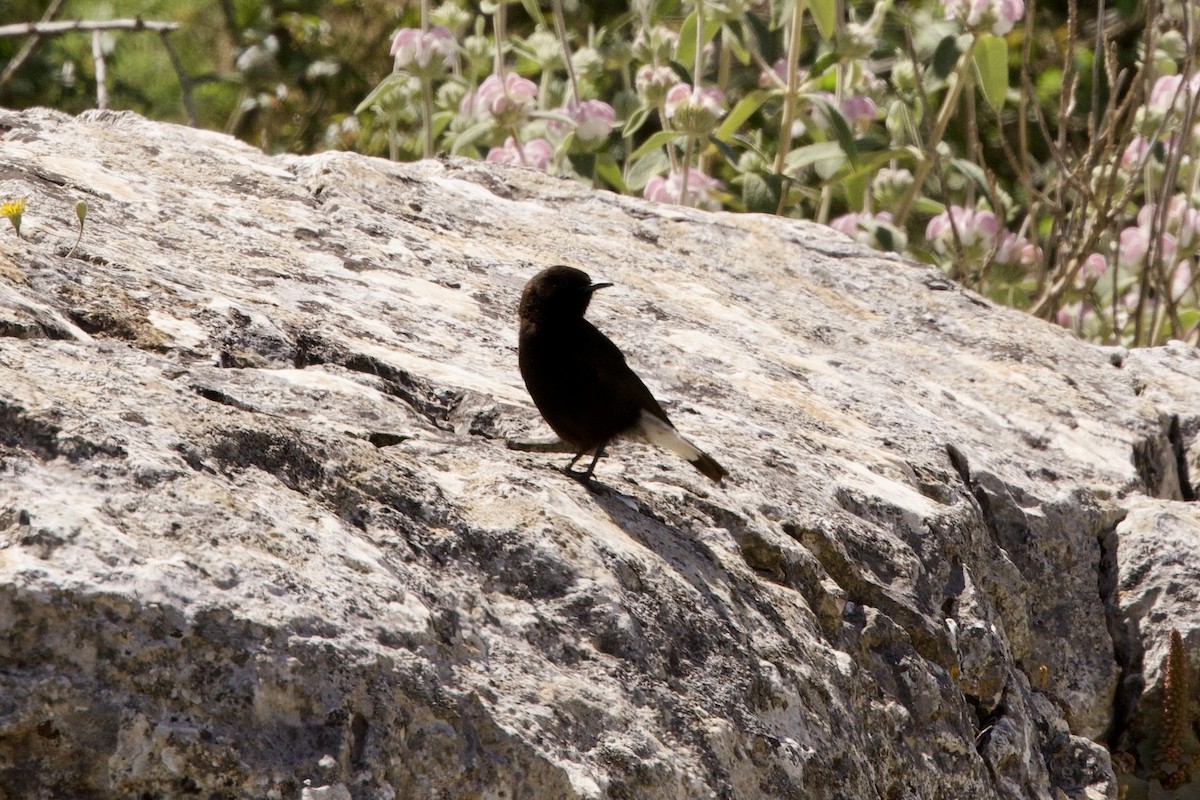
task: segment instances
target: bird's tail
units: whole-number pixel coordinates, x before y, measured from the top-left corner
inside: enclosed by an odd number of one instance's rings
[[[729,472],[715,460],[686,439],[669,423],[643,410],[639,419],[638,430],[650,443],[675,453],[686,460],[699,471],[713,481],[719,483]]]
[[[698,459],[688,461],[693,466],[707,477],[716,483],[720,483],[722,479],[728,475],[728,471],[709,455],[700,450]]]

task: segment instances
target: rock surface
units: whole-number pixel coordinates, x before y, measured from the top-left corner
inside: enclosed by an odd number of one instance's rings
[[[460,161],[396,164],[346,153],[272,158],[224,136],[103,112],[73,118],[38,110],[0,113],[0,198],[27,197],[22,239],[0,234],[0,797],[413,798],[1116,798],[1111,745],[1130,781],[1156,781],[1150,709],[1171,628],[1200,660],[1200,519],[1195,508],[1200,354],[1181,345],[1141,353],[1098,348],[949,284],[936,271],[865,251],[824,227],[772,217],[705,213],[596,192],[531,171]],[[597,493],[561,475],[566,454],[514,451],[505,443],[548,437],[516,373],[515,306],[525,279],[558,262],[617,284],[596,298],[589,316],[622,347],[682,430],[732,471],[717,488],[677,458],[635,443],[615,445],[597,469]],[[76,250],[76,199],[90,207]]]

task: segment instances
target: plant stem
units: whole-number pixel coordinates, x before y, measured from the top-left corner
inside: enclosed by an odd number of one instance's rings
[[[916,197],[929,173],[937,160],[936,147],[943,137],[964,85],[968,83],[966,73],[972,63],[973,53],[978,40],[974,36],[967,50],[960,58],[954,81],[945,98],[928,145],[929,149],[917,168],[913,182],[899,204],[895,216],[895,223],[898,227],[903,228]]]
[[[423,157],[427,159],[433,157],[434,153],[433,130],[433,93],[432,80],[428,77],[421,77],[423,112],[423,138],[424,142]]]
[[[563,105],[569,109],[573,103],[579,103],[580,99],[577,78],[574,70],[565,22],[562,0],[552,0],[552,9],[555,25],[556,33],[559,39],[565,66],[569,79],[571,90],[570,96]]]
[[[783,114],[776,155],[774,171],[776,175],[782,175],[786,156],[790,149],[792,136],[791,132],[794,121],[798,91],[798,78],[797,71],[802,33],[802,19],[805,3],[801,0],[796,0],[794,7],[788,45],[786,82],[787,86],[784,102]],[[783,197],[781,193],[780,206],[776,213],[782,213]]]
[[[681,183],[679,199],[679,205],[691,205],[686,202],[688,188],[689,172],[693,156],[696,137],[688,136],[686,142],[684,159],[681,174]]]

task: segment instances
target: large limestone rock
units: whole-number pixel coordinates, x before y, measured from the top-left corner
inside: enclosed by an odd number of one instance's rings
[[[1155,781],[1153,725],[1141,725],[1172,627],[1200,651],[1196,591],[1199,523],[1194,503],[1200,357],[1183,345],[1142,353],[1098,348],[957,288],[932,270],[866,251],[820,226],[764,216],[710,214],[596,192],[530,171],[460,161],[395,164],[345,153],[273,158],[220,135],[101,112],[82,116],[0,112],[0,198],[27,197],[22,239],[0,229],[0,797],[295,798],[1116,798],[1110,745],[1141,790]],[[636,444],[616,445],[598,467],[596,493],[561,475],[567,455],[510,449],[508,443],[548,437],[516,373],[515,306],[525,279],[552,263],[573,264],[617,285],[594,301],[591,317],[624,348],[682,430],[732,471],[718,488],[673,456]],[[74,252],[76,199],[90,207],[82,240]],[[1175,567],[1159,561],[1167,537]]]

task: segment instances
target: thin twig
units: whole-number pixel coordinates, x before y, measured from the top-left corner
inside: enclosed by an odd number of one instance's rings
[[[792,13],[792,23],[789,33],[786,61],[787,67],[786,80],[787,84],[774,168],[775,175],[782,175],[786,156],[790,150],[792,139],[792,127],[794,122],[798,91],[798,79],[797,72],[802,32],[802,20],[803,6],[797,3]],[[786,194],[782,193],[776,213],[782,214]]]
[[[1155,292],[1164,300],[1151,308],[1151,338],[1146,344],[1155,344],[1159,327],[1160,308],[1165,304],[1166,318],[1170,323],[1172,335],[1179,335],[1181,325],[1171,287],[1175,264],[1165,264],[1162,244],[1171,202],[1184,154],[1190,152],[1189,142],[1200,96],[1198,92],[1188,98],[1177,140],[1165,164],[1163,179],[1163,193],[1156,207],[1151,227],[1151,241],[1146,263],[1148,271],[1152,265],[1156,282]],[[1187,41],[1186,56],[1180,67],[1180,74],[1187,76],[1192,74],[1194,59],[1191,41]],[[1170,105],[1171,110],[1175,108],[1181,95],[1187,97],[1190,91],[1189,81],[1180,81]],[[1185,4],[1183,8],[1185,30],[1190,38],[1189,12]]]
[[[0,94],[4,91],[16,73],[32,55],[41,42],[43,37],[41,34],[33,34],[25,43],[19,52],[9,63],[0,76]],[[66,0],[52,0],[42,17],[41,22],[45,23],[54,19],[61,10]]]
[[[569,80],[571,91],[571,97],[563,105],[568,108],[581,103],[582,99],[579,95],[578,82],[574,68],[567,30],[565,24],[565,13],[562,0],[552,0],[552,12],[555,25],[555,29],[562,51],[565,67]]]
[[[972,37],[970,44],[958,60],[953,80],[944,99],[932,132],[932,137],[927,140],[927,149],[914,174],[914,181],[901,200],[894,215],[896,226],[903,228],[907,220],[908,215],[925,179],[937,161],[937,146],[942,140],[962,90],[969,84],[967,78],[979,37]]]
[[[169,41],[169,33],[163,30],[160,34],[160,38],[178,78],[181,90],[181,97],[189,125],[195,128],[198,124],[198,116],[191,92],[191,80],[185,71],[182,63]]]

